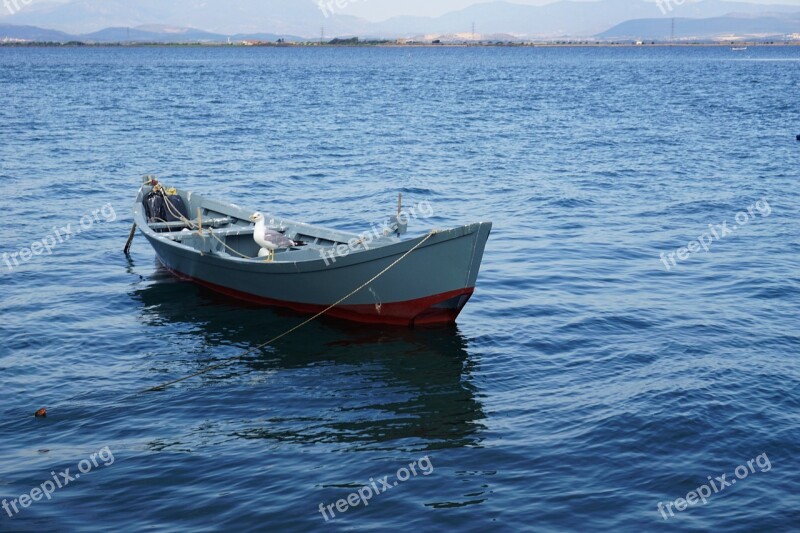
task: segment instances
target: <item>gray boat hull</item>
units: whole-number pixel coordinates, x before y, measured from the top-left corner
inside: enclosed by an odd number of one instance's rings
[[[213,236],[207,231],[158,232],[152,229],[142,207],[142,200],[149,188],[143,187],[134,206],[134,218],[141,232],[149,241],[161,263],[178,276],[239,299],[266,305],[286,308],[305,313],[318,313],[357,289],[402,257],[408,255],[378,278],[327,312],[328,316],[359,322],[408,326],[415,325],[453,323],[473,293],[485,247],[492,225],[488,222],[470,224],[406,240],[383,237],[372,243],[351,246],[359,236],[272,218],[273,223],[291,238],[304,241],[305,247],[279,253],[270,261],[236,255],[257,255],[250,242],[253,228],[246,222],[249,211],[234,205],[210,201],[188,193],[180,193],[190,207],[190,212],[200,209],[202,217],[226,217],[231,221],[221,229],[211,229]],[[336,254],[337,247],[345,253]]]

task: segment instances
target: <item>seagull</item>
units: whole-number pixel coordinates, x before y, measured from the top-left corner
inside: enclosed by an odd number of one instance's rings
[[[275,250],[292,247],[297,244],[278,232],[266,228],[264,215],[260,212],[256,212],[248,219],[255,223],[254,236],[254,240],[261,248],[258,253],[259,258],[265,257],[269,258],[274,256]]]

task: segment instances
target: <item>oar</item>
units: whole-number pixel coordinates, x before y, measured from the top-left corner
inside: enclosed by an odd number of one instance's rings
[[[124,248],[124,251],[125,255],[131,255],[129,254],[133,239],[135,235],[136,228],[136,224],[135,221],[132,227],[126,244]]]

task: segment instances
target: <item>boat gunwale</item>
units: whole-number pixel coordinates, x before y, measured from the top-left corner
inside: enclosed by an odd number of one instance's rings
[[[150,228],[144,214],[144,208],[142,202],[148,185],[142,185],[138,192],[134,206],[134,221],[147,239],[163,244],[177,251],[187,252],[195,256],[194,260],[204,262],[220,262],[243,272],[251,272],[255,269],[272,273],[289,272],[301,272],[297,266],[302,265],[302,272],[307,273],[325,270],[345,268],[377,261],[384,261],[401,255],[420,243],[429,233],[405,240],[385,242],[364,250],[356,250],[343,256],[336,256],[334,261],[327,261],[323,255],[308,259],[281,260],[266,262],[257,258],[246,259],[215,251],[210,253],[205,252],[159,233]],[[477,222],[442,230],[431,230],[435,234],[420,249],[439,244],[454,239],[462,238],[479,232],[481,228],[488,225],[491,231],[492,222]],[[179,190],[180,194],[201,199],[201,205],[208,203],[215,204],[211,209],[241,221],[245,220],[238,215],[217,211],[214,207],[231,208],[246,214],[247,210],[235,204],[229,204],[216,200],[207,199],[203,196],[192,192]],[[358,239],[360,235],[280,218],[281,225],[287,225],[297,228],[317,230],[323,234],[348,236],[352,239]],[[253,229],[247,226],[240,226],[242,230]],[[334,250],[336,244],[324,248]],[[308,235],[304,230],[303,235]]]

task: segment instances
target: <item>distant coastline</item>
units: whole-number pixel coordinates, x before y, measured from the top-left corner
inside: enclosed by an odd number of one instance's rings
[[[655,47],[775,47],[800,46],[800,41],[727,41],[705,42],[701,41],[671,42],[650,41],[646,42],[623,41],[605,42],[579,41],[512,42],[468,42],[464,43],[452,42],[437,43],[425,42],[369,41],[347,42],[300,42],[284,43],[268,42],[246,43],[212,43],[194,42],[180,43],[146,42],[90,43],[79,41],[68,42],[0,41],[0,48],[38,47],[57,48],[78,48],[82,47],[97,48],[266,48],[342,48],[365,47],[402,48],[458,48],[481,47],[542,48],[585,48],[628,47],[632,48]]]

